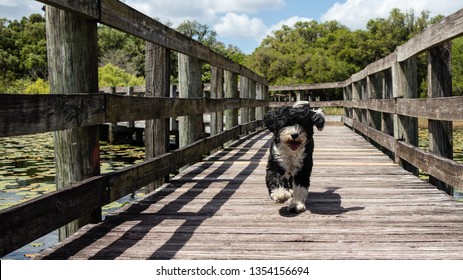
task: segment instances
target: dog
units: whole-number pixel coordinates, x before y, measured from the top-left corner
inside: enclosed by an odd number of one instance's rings
[[[273,110],[267,112],[264,118],[264,123],[266,127],[273,135],[269,149],[269,156],[266,171],[266,185],[268,189],[270,198],[276,203],[283,203],[292,198],[287,210],[292,213],[300,213],[306,210],[305,202],[307,198],[313,164],[313,157],[314,143],[313,139],[314,129],[314,125],[319,131],[323,130],[325,122],[325,115],[321,109],[315,110],[311,109],[307,101],[301,101],[296,103],[292,106],[288,106]]]

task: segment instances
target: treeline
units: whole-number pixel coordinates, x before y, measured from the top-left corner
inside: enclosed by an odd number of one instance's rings
[[[267,78],[271,84],[298,84],[343,81],[369,64],[392,53],[397,47],[443,17],[429,18],[429,12],[423,11],[419,16],[415,15],[414,11],[402,12],[398,9],[393,9],[388,18],[373,19],[368,22],[365,30],[351,30],[337,21],[332,21],[321,23],[314,21],[297,23],[292,27],[284,26],[263,40],[259,47],[246,60],[247,66]],[[454,93],[461,96],[463,87],[463,39],[453,40],[452,64]],[[420,95],[425,97],[427,90],[427,79],[426,75],[427,55],[423,54],[417,58],[419,82],[421,86]]]
[[[217,40],[217,34],[207,26],[194,21],[186,21],[175,28],[180,32],[197,40],[221,54],[239,63],[244,64],[251,69],[267,78],[271,84],[294,84],[327,82],[344,80],[367,65],[393,52],[397,46],[402,44],[441,18],[441,16],[430,18],[428,11],[421,12],[419,16],[412,11],[404,12],[394,8],[388,18],[380,18],[369,20],[365,30],[351,30],[337,21],[319,23],[315,21],[299,22],[292,26],[285,26],[266,37],[251,55],[245,55],[238,47],[230,45],[226,46]],[[46,46],[45,18],[39,13],[17,20],[0,19],[0,93],[37,93],[48,92],[48,74]],[[98,27],[99,77],[100,86],[144,85],[145,41],[100,24]],[[456,95],[463,95],[463,39],[453,40],[452,56],[453,90]],[[418,78],[421,85],[420,94],[424,96],[427,90],[426,75],[427,55],[423,54],[418,57]],[[177,53],[171,52],[171,83],[177,83]],[[209,65],[204,65],[203,81],[208,82],[210,78]]]
[[[33,14],[28,17],[24,17],[20,20],[14,20],[0,19],[0,77],[0,93],[49,93],[46,39],[45,18],[40,14]],[[98,25],[99,87],[113,86],[144,85],[145,42],[138,38],[103,25]],[[243,63],[245,58],[244,54],[238,47],[230,45],[226,46],[217,40],[217,33],[206,26],[195,21],[184,21],[176,29],[180,32],[203,43],[217,52],[239,63]],[[177,53],[172,52],[171,59],[171,77],[172,83],[177,83]],[[208,82],[210,78],[210,71],[208,66],[204,64],[204,82]]]

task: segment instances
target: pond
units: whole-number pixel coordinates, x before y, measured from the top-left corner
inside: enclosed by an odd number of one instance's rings
[[[54,182],[55,176],[53,141],[52,133],[43,133],[39,134],[15,137],[0,138],[0,210],[40,196],[46,193],[57,190]],[[143,161],[144,159],[144,147],[133,146],[129,145],[109,145],[105,142],[100,142],[101,174],[112,172]],[[3,258],[8,259],[26,259],[57,242],[58,238],[57,232],[55,231],[13,252]],[[130,202],[143,195],[143,190],[133,195],[129,195],[102,208],[103,216],[118,209],[126,203]]]

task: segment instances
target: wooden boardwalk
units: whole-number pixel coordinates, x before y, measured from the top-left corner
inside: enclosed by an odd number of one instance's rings
[[[268,145],[271,135],[266,132],[261,132],[240,140],[228,148],[218,152],[182,172],[168,184],[99,224],[86,226],[64,242],[44,252],[41,257],[47,259],[463,259],[463,204],[402,169],[361,137],[344,126],[328,125],[323,132],[315,132],[315,162],[306,212],[298,215],[287,213],[285,205],[274,204],[268,197],[264,181]]]

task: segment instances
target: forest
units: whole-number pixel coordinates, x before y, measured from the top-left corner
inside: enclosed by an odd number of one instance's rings
[[[292,26],[284,26],[265,38],[251,55],[246,55],[236,46],[226,45],[217,40],[217,33],[207,26],[196,21],[186,21],[177,26],[176,30],[199,41],[219,53],[237,62],[266,77],[270,84],[299,84],[338,81],[344,80],[370,63],[391,53],[399,46],[443,17],[441,15],[430,19],[429,12],[423,10],[418,16],[413,10],[405,12],[394,8],[387,18],[370,19],[364,30],[352,30],[336,21],[331,21],[320,23],[316,21],[299,22]],[[45,19],[41,14],[33,14],[20,20],[0,19],[0,93],[45,93],[49,91],[48,84]],[[144,63],[145,41],[100,24],[98,28],[99,66],[99,80],[100,86],[144,85]],[[463,95],[463,38],[452,40],[452,66],[454,95]],[[420,96],[426,96],[426,77],[427,55],[423,54],[417,57],[420,88]],[[172,52],[171,83],[177,83],[177,54]],[[203,82],[209,82],[209,65],[204,65]]]

